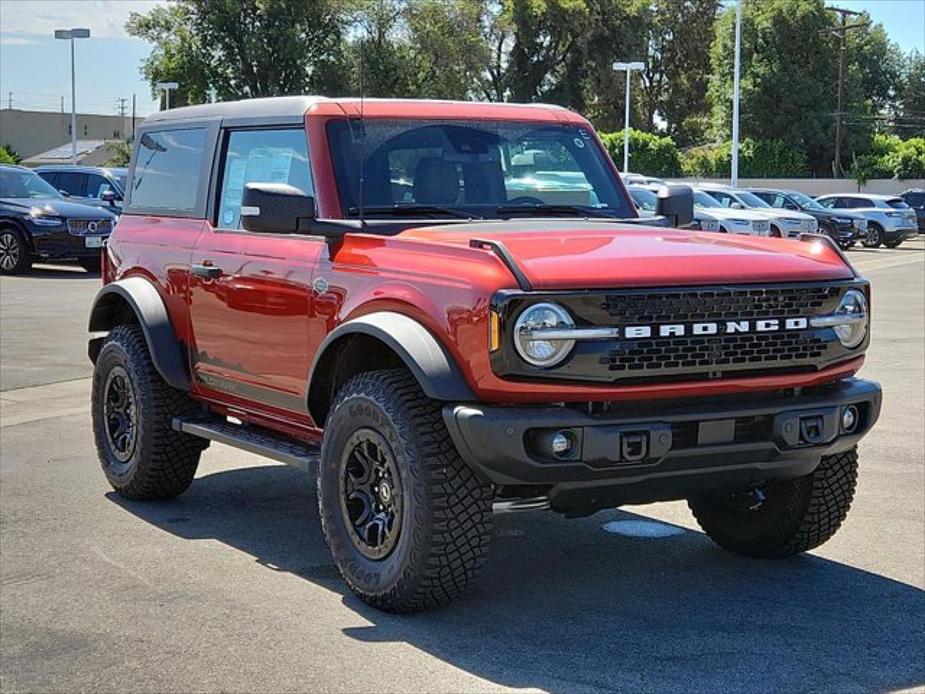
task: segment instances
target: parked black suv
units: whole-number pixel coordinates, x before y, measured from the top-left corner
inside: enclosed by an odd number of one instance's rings
[[[117,215],[98,207],[65,200],[59,192],[31,170],[18,166],[0,165],[0,274],[16,274],[28,271],[35,260],[44,259],[54,260],[75,259],[88,271],[98,271],[100,266],[101,249],[116,223]]]
[[[913,188],[905,191],[900,196],[906,203],[910,207],[915,210],[917,221],[917,226],[919,233],[925,233],[925,189],[917,188]]]
[[[123,168],[65,165],[45,165],[34,168],[34,171],[61,193],[77,202],[103,207],[116,214],[121,214],[122,204],[125,192],[127,169]]]
[[[750,188],[748,190],[774,208],[801,211],[814,217],[822,230],[843,248],[851,247],[859,240],[866,235],[867,221],[864,217],[843,210],[827,209],[811,197],[797,191],[763,188]]]

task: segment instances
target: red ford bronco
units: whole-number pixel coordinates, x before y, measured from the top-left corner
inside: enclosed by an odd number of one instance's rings
[[[488,551],[493,510],[546,507],[573,517],[623,505],[686,498],[699,524],[721,547],[754,557],[782,557],[815,548],[834,534],[849,509],[857,477],[856,445],[879,418],[880,386],[855,378],[868,344],[870,288],[827,238],[764,239],[657,228],[641,219],[589,122],[574,113],[553,106],[287,97],[181,108],[152,116],[141,126],[132,158],[124,213],[104,252],[103,285],[91,311],[89,355],[95,365],[92,402],[94,435],[105,476],[118,493],[133,500],[172,497],[187,489],[210,440],[317,471],[317,493],[323,532],[340,572],[358,597],[387,611],[411,611],[448,602],[472,580]],[[668,186],[661,190],[658,212],[681,226],[691,220],[691,191]]]

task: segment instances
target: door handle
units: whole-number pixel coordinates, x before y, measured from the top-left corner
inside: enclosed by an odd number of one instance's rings
[[[190,270],[192,274],[203,278],[214,279],[218,278],[223,274],[222,269],[213,265],[206,260],[203,264],[192,264]]]

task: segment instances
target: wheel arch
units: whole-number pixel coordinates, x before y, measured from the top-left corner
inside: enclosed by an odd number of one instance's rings
[[[344,323],[329,334],[318,349],[309,373],[308,410],[317,425],[322,427],[339,386],[358,373],[388,368],[405,367],[413,374],[427,397],[442,401],[471,401],[476,399],[456,363],[435,335],[421,323],[405,315],[390,311],[381,311],[362,316]]]
[[[4,217],[0,219],[0,229],[11,229],[18,232],[23,238],[27,246],[30,253],[35,253],[35,244],[31,233],[25,224],[12,217]]]
[[[107,333],[117,325],[129,323],[137,324],[141,327],[154,366],[165,381],[174,388],[188,392],[190,384],[184,356],[184,351],[173,330],[167,309],[158,291],[150,281],[140,277],[131,277],[107,284],[96,294],[90,314],[88,330],[91,334],[88,346],[88,355],[94,364],[102,346],[103,338],[97,333]]]

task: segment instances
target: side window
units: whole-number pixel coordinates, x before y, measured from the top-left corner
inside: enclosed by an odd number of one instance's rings
[[[86,175],[78,172],[60,172],[56,186],[58,190],[62,190],[73,196],[77,196],[81,197],[85,196],[86,184]]]
[[[836,197],[832,206],[836,209],[847,209],[852,207],[850,199],[841,197]]]
[[[817,201],[822,207],[832,209],[836,201],[834,198],[825,198],[823,199],[818,199]]]
[[[105,178],[96,174],[88,174],[86,177],[86,197],[99,199],[105,191],[115,190],[112,184]]]
[[[187,129],[144,132],[140,139],[135,168],[132,179],[131,203],[133,207],[170,211],[180,213],[193,211],[196,207],[200,185],[200,177],[207,135],[206,128],[191,128]]]
[[[310,195],[314,194],[309,163],[305,131],[301,129],[279,130],[246,130],[232,131],[228,133],[218,210],[217,227],[240,229],[240,210],[245,183],[256,182],[283,183],[291,185]]]
[[[854,198],[852,207],[856,208],[877,207],[871,200],[867,199],[862,199]]]
[[[37,172],[39,176],[57,190],[59,189],[57,184],[58,176],[58,172]]]
[[[709,194],[715,199],[724,207],[729,208],[735,200],[730,194],[720,191],[710,191]]]

